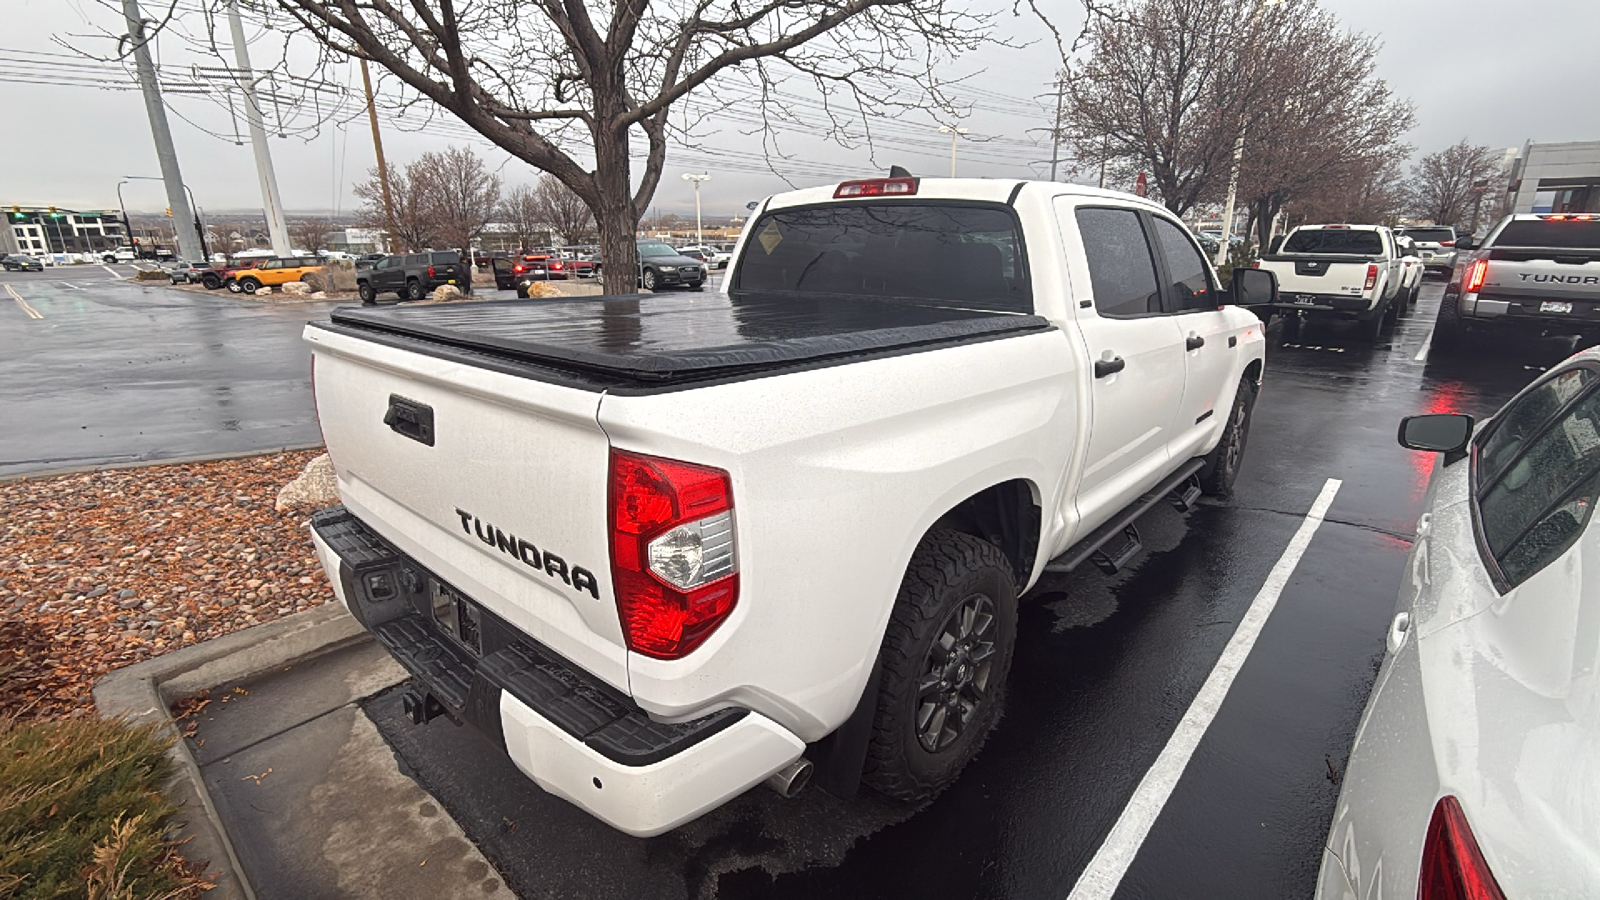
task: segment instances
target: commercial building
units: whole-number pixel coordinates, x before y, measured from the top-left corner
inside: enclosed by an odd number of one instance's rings
[[[38,256],[61,253],[96,254],[126,244],[126,232],[117,210],[76,211],[53,207],[11,205],[0,207],[4,209],[8,227],[0,229],[0,251]]]
[[[1600,141],[1543,143],[1527,143],[1513,167],[1509,189],[1509,211],[1515,213],[1600,213]]]

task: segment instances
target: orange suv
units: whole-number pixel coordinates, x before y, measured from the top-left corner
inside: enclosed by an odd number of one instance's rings
[[[323,267],[323,261],[314,257],[288,257],[268,259],[253,268],[239,269],[227,278],[225,284],[230,292],[252,294],[264,286],[275,286],[295,281],[300,281],[305,273]]]

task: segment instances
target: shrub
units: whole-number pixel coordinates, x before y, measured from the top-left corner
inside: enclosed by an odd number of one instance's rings
[[[28,720],[0,716],[0,898],[88,898],[92,900],[147,900],[191,896],[200,885],[164,838],[163,825],[176,809],[160,792],[172,772],[166,742],[152,726],[129,726],[120,720],[83,717],[49,720]]]

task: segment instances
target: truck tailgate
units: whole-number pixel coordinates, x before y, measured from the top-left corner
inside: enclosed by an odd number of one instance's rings
[[[1325,254],[1285,255],[1281,254],[1262,257],[1261,266],[1275,273],[1278,277],[1280,293],[1355,296],[1362,294],[1370,261],[1361,257]]]
[[[563,656],[621,690],[628,691],[627,656],[610,585],[606,523],[609,445],[597,422],[600,392],[499,372],[338,333],[312,324],[304,333],[314,352],[314,383],[317,411],[345,505],[371,528],[461,592]]]

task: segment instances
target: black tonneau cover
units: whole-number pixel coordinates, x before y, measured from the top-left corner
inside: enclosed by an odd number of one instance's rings
[[[600,377],[598,382],[630,381],[643,386],[748,375],[772,369],[951,344],[971,340],[1046,330],[1052,327],[1046,318],[836,295],[731,296],[707,293],[622,295],[561,301],[523,300],[367,308],[346,306],[331,312],[333,330],[405,337],[502,359]]]

